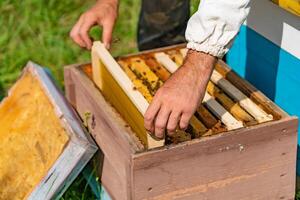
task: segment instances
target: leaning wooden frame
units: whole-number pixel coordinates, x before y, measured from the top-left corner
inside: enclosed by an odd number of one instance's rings
[[[110,93],[102,92],[103,80],[96,81],[101,73],[97,70],[108,70],[109,66],[121,69],[120,74],[126,75],[128,80],[125,86],[116,84],[120,89],[125,88],[138,92],[134,85],[129,73],[125,73],[127,59],[151,56],[171,73],[178,68],[181,59],[176,58],[169,60],[164,54],[174,50],[185,53],[184,44],[146,51],[135,54],[119,57],[115,61],[103,47],[97,58],[96,70],[89,64],[77,64],[65,67],[65,85],[67,98],[84,120],[86,111],[92,114],[86,122],[92,135],[104,154],[103,163],[101,167],[101,181],[103,185],[113,199],[145,199],[149,198],[160,199],[184,198],[195,199],[207,198],[212,199],[241,199],[247,196],[264,199],[285,198],[293,198],[295,183],[295,171],[297,140],[297,118],[289,116],[259,91],[232,71],[223,61],[219,61],[216,66],[215,76],[211,79],[207,91],[209,93],[203,103],[206,107],[201,107],[196,111],[199,115],[191,124],[192,128],[201,129],[209,126],[213,130],[214,134],[208,130],[193,139],[184,140],[180,143],[151,148],[143,140],[128,120],[130,115],[134,117],[136,113],[123,114],[120,110],[126,108],[119,95],[115,97],[118,101],[111,101],[110,94],[118,90],[114,88],[109,88]],[[226,128],[218,123],[208,126],[211,112]],[[170,76],[163,72],[160,79],[164,81]],[[149,103],[145,94],[143,102]],[[243,121],[242,126],[234,121]],[[197,119],[202,113],[205,118]],[[154,70],[160,71],[159,67]]]
[[[147,147],[152,148],[163,146],[165,140],[156,140],[152,138],[143,126],[143,117],[149,104],[139,91],[134,90],[134,85],[124,71],[120,68],[118,64],[106,49],[104,45],[99,42],[95,42],[92,48],[92,55],[93,77],[94,81],[101,90],[110,100],[115,106],[119,106],[119,111],[123,111],[122,115],[132,115],[129,122],[139,135],[141,139]]]
[[[98,149],[93,140],[81,125],[81,121],[73,109],[68,103],[63,95],[56,86],[45,69],[32,62],[28,62],[22,73],[29,73],[34,76],[38,80],[50,102],[53,106],[58,119],[60,119],[61,125],[66,131],[69,137],[69,140],[62,152],[46,175],[34,189],[28,197],[29,200],[44,199],[59,199],[63,193],[77,176],[86,164]]]

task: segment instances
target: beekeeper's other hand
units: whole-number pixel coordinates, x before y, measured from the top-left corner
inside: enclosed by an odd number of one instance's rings
[[[103,28],[102,35],[102,41],[108,50],[111,44],[112,36],[113,29],[118,15],[118,0],[98,0],[96,4],[86,12],[82,14],[70,32],[70,36],[73,40],[76,43],[83,48],[91,49],[92,45],[92,40],[89,35],[89,31],[93,26],[98,25]]]

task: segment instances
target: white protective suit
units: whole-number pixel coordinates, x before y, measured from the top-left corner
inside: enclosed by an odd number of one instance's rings
[[[188,40],[187,48],[207,53],[220,58],[228,51],[243,22],[244,22],[249,12],[249,0],[201,0],[198,10],[193,16],[189,19],[185,35],[187,42]]]

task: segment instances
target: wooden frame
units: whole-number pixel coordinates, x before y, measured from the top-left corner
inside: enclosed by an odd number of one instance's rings
[[[134,89],[134,85],[119,65],[110,54],[102,43],[98,41],[93,43],[92,52],[93,79],[96,84],[113,105],[117,107],[120,112],[122,112],[123,116],[128,116],[127,118],[129,122],[133,128],[139,135],[143,142],[149,149],[165,145],[164,144],[164,139],[160,140],[154,139],[145,129],[143,125],[143,117],[149,105],[147,101],[139,92]],[[115,88],[115,92],[117,96],[115,98],[111,93],[111,89],[113,87]],[[120,99],[122,99],[123,105],[118,104]],[[129,115],[132,115],[132,119],[129,119]],[[112,86],[109,89],[108,86]]]
[[[38,80],[54,108],[57,115],[61,122],[61,124],[69,135],[69,139],[68,143],[59,157],[50,169],[47,174],[34,189],[28,198],[29,200],[44,199],[50,199],[59,198],[77,176],[96,151],[97,147],[87,132],[86,133],[81,125],[80,120],[65,99],[63,95],[55,85],[45,70],[38,65],[32,62],[28,62],[22,73],[28,72],[35,76]]]
[[[222,77],[222,75],[215,70],[214,70],[212,74],[211,80],[216,84],[220,86],[223,90],[228,92],[232,98],[239,102],[240,106],[242,107],[252,115],[259,123],[273,120],[273,116],[269,115],[265,112],[259,107],[249,98],[228,81]]]
[[[84,70],[91,68],[90,64],[75,64],[65,68],[65,85],[67,97],[83,119],[86,112],[91,112],[92,117],[88,120],[87,124],[92,135],[103,152],[104,156],[100,172],[101,182],[110,195],[112,199],[191,199],[222,199],[226,200],[245,199],[292,199],[294,195],[297,140],[297,118],[289,116],[260,92],[244,80],[239,77],[227,67],[225,63],[219,61],[216,70],[254,102],[262,105],[264,110],[272,114],[275,120],[248,127],[229,131],[180,143],[148,150],[144,148],[126,122],[103,96]],[[157,49],[145,53],[151,53],[182,48],[183,45]],[[136,55],[144,55],[143,51]]]

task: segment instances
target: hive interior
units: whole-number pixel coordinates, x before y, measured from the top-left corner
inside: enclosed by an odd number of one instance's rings
[[[62,152],[69,139],[69,137],[56,114],[53,106],[44,91],[37,77],[26,71],[10,91],[10,95],[0,103],[0,189],[0,199],[8,199],[12,200],[19,199],[26,199],[33,190],[47,173]]]
[[[172,74],[160,63],[158,61],[155,56],[155,52],[117,58],[117,61],[134,85],[133,89],[139,91],[150,104],[155,93]],[[174,136],[166,138],[166,144],[177,143],[201,137],[205,137],[228,131],[229,129],[222,121],[220,117],[215,114],[205,103],[202,103],[197,110],[194,116],[191,120],[188,129],[185,131],[179,131]],[[233,98],[219,87],[215,82],[210,81],[207,87],[207,93],[212,96],[214,100],[215,100],[238,121],[242,122],[244,127],[252,126],[258,124],[259,122]],[[184,56],[182,53],[180,48],[163,51],[179,67],[181,66],[184,60]],[[85,66],[83,69],[90,78],[92,77],[92,72],[90,66]],[[270,110],[266,109],[262,105],[258,105],[266,114],[271,115]],[[217,66],[218,70],[223,67]],[[126,115],[122,117],[126,119]]]

